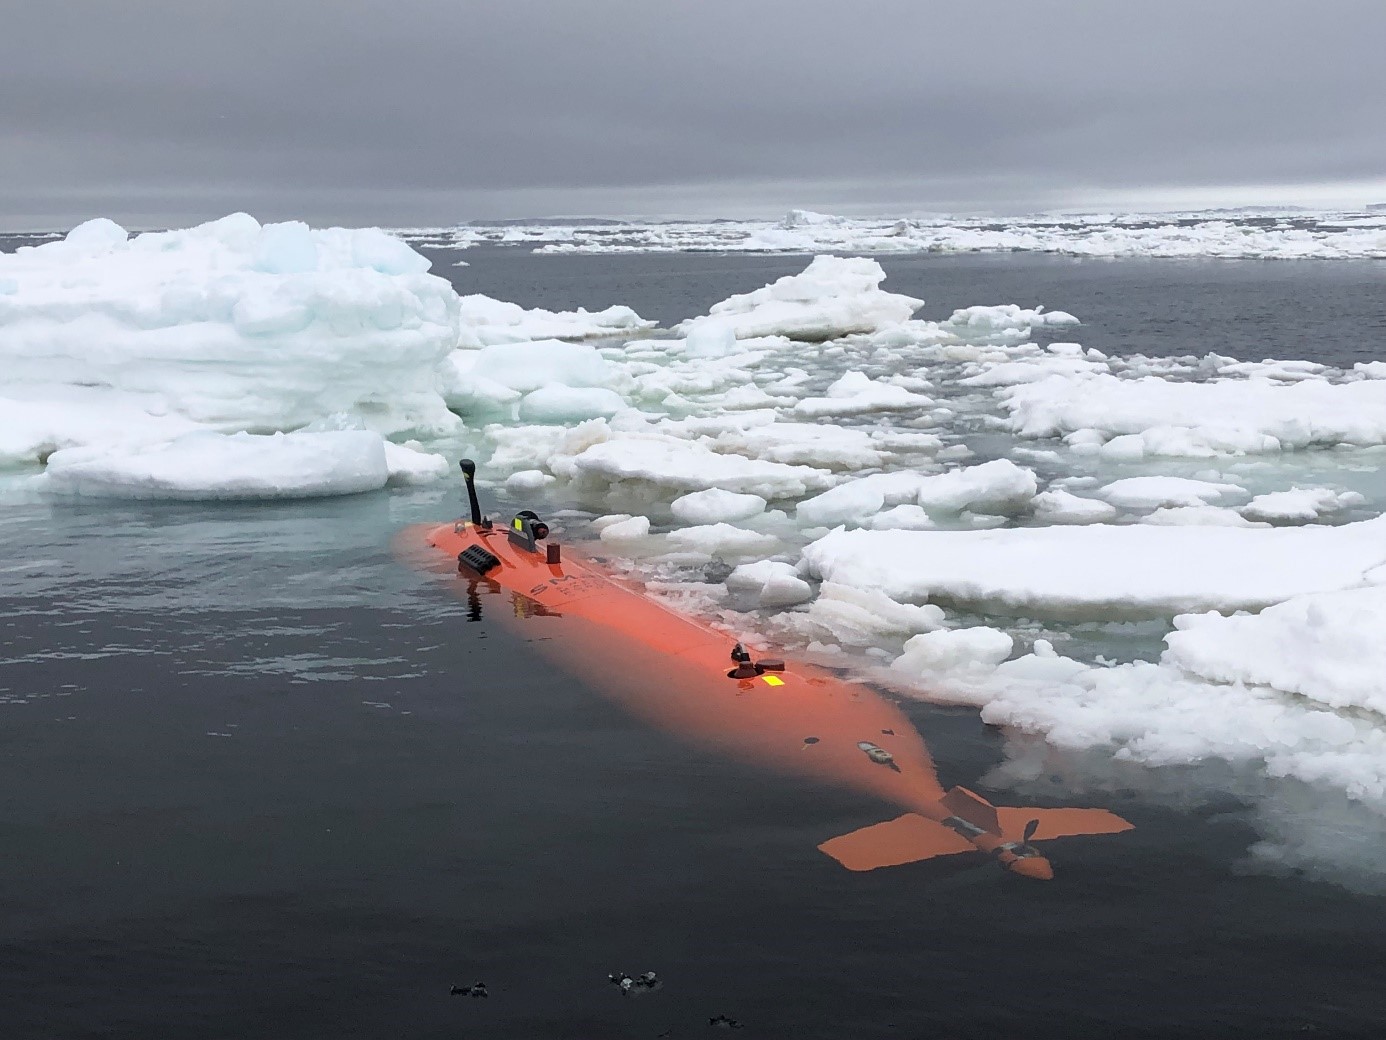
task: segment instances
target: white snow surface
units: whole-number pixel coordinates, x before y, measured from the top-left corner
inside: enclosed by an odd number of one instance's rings
[[[1124,436],[1141,437],[1129,454],[1198,455],[1258,453],[1336,444],[1363,446],[1386,443],[1386,381],[1369,379],[1337,383],[1318,376],[1290,382],[1262,377],[1217,379],[1213,381],[1171,381],[1156,375],[1126,380],[1106,373],[1077,376],[1050,375],[1038,381],[1005,387],[997,392],[1010,415],[1010,427],[1024,437],[1053,437],[1092,432],[1098,443]]]
[[[1337,527],[1240,529],[1217,526],[1093,525],[971,531],[834,531],[807,546],[803,557],[813,577],[861,588],[878,588],[896,600],[908,602],[935,600],[967,604],[998,612],[1054,617],[1165,616],[1196,610],[1258,609],[1303,593],[1340,589],[1386,580],[1386,517]]]
[[[314,497],[351,494],[383,488],[391,474],[383,438],[365,429],[263,435],[194,432],[165,443],[134,449],[66,448],[49,457],[45,473],[35,479],[44,492],[103,497],[203,500],[253,500]],[[397,459],[398,472],[408,480],[415,465],[428,465],[425,455],[392,445],[394,450],[408,454]]]
[[[1256,615],[1186,614],[1175,619],[1176,630],[1165,637],[1168,648],[1162,660],[1213,683],[1265,686],[1333,708],[1364,708],[1386,717],[1386,585],[1299,596],[1271,606]]]
[[[446,280],[425,273],[429,263],[402,242],[376,229],[311,229],[298,222],[263,225],[244,213],[183,230],[145,233],[131,238],[110,221],[88,222],[57,242],[0,254],[0,277],[17,286],[0,298],[0,395],[31,401],[61,400],[73,386],[106,390],[114,408],[135,404],[153,416],[177,416],[224,431],[292,429],[334,412],[357,413],[382,433],[446,431],[457,425],[439,393],[438,364],[457,343],[457,297]],[[84,443],[81,427],[75,427],[54,438],[63,444]]]

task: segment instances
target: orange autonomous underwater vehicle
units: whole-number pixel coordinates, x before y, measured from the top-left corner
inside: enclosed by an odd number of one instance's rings
[[[963,786],[943,790],[923,739],[900,709],[873,690],[814,666],[755,656],[726,635],[665,607],[547,540],[548,526],[528,509],[501,527],[482,517],[474,486],[475,464],[463,459],[471,518],[435,527],[412,528],[403,536],[406,553],[427,546],[455,565],[475,604],[482,592],[509,594],[514,608],[503,615],[543,629],[534,647],[656,727],[781,771],[854,787],[906,811],[902,816],[827,841],[818,847],[848,869],[862,871],[960,853],[983,851],[1013,873],[1036,879],[1051,879],[1053,868],[1032,842],[1064,836],[1118,833],[1133,825],[1103,809],[997,807]]]

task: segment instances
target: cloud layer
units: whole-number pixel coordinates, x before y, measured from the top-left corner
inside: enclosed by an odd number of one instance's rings
[[[1170,196],[1211,185],[1304,186],[1367,181],[1386,176],[1386,138],[1380,131],[1386,8],[1374,0],[1329,0],[1311,7],[1290,0],[989,2],[708,0],[652,4],[644,0],[333,0],[239,0],[234,4],[45,0],[8,15],[0,55],[0,228],[60,223],[101,212],[148,224],[248,207],[267,217],[428,223],[539,212],[768,212],[802,204],[861,210],[1027,208],[1111,197]]]

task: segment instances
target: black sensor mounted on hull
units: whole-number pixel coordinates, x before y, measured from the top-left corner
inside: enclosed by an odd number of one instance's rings
[[[550,529],[533,510],[521,510],[513,519],[508,532],[511,542],[531,552],[537,552],[537,542],[547,537]]]
[[[480,545],[472,545],[458,554],[459,570],[466,568],[481,576],[500,565],[500,559]]]

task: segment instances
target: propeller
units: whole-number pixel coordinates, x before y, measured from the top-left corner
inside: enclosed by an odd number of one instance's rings
[[[1016,845],[1015,850],[1018,855],[1025,856],[1039,855],[1039,851],[1031,845],[1031,841],[1041,822],[1037,819],[1031,819],[1025,826],[1022,833],[1021,841]]]

